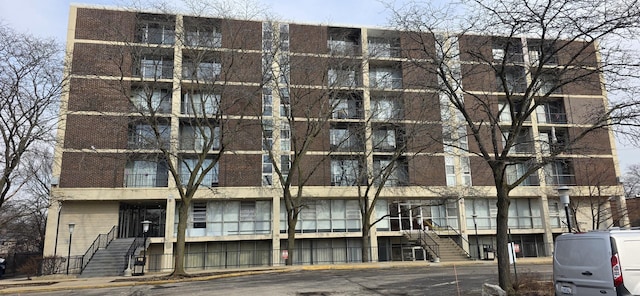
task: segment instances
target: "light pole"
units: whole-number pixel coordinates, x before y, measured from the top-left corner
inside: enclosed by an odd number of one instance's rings
[[[557,190],[559,194],[560,201],[564,206],[566,218],[567,225],[569,233],[571,233],[572,232],[569,211],[569,207],[570,201],[569,192],[570,188],[567,186],[562,186],[558,188],[557,189]]]
[[[70,223],[68,224],[69,230],[69,239],[68,254],[67,261],[66,272],[67,276],[69,274],[70,260],[71,247],[72,239],[72,235],[75,227],[75,223]]]
[[[142,275],[144,275],[144,269],[146,265],[146,250],[147,244],[146,246],[147,236],[150,225],[152,222],[148,220],[146,220],[141,222],[143,227],[143,238],[144,236],[143,243],[143,257],[144,263],[142,269]]]
[[[478,259],[479,261],[481,258],[480,248],[478,235],[477,220],[477,214],[474,213],[472,216],[474,224],[475,232],[476,243],[477,247]]]

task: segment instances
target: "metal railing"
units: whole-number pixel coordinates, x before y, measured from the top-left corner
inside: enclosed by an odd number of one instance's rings
[[[128,269],[130,266],[131,258],[135,255],[135,251],[140,247],[144,245],[144,239],[139,237],[136,237],[129,248],[126,254],[125,255],[125,265],[123,269],[124,270]]]
[[[452,239],[469,258],[471,256],[470,255],[465,249],[463,246],[463,240],[468,245],[470,245],[469,241],[456,229],[448,225],[444,226],[442,226],[438,225],[435,221],[431,221],[433,227],[430,228],[430,230],[437,234],[441,234],[446,231],[446,235],[450,235],[455,236],[456,239]]]
[[[117,236],[117,225],[114,225],[108,233],[104,234],[99,234],[97,237],[82,257],[81,264],[81,268],[80,273],[81,273],[98,250],[106,248],[112,240],[113,241]]]
[[[418,233],[418,238],[417,242],[424,248],[432,254],[439,258],[440,256],[439,248],[439,244],[424,230],[419,230]],[[407,237],[412,237],[410,231],[411,230],[406,230],[405,233]]]

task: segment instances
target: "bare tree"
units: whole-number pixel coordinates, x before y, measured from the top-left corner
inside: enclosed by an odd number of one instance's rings
[[[16,196],[29,178],[29,172],[25,168],[25,162],[37,159],[40,149],[50,149],[42,146],[51,145],[54,139],[54,131],[58,118],[56,112],[61,94],[67,81],[63,76],[63,56],[61,48],[56,42],[50,39],[41,39],[30,35],[17,32],[0,24],[0,131],[3,143],[0,153],[1,174],[0,179],[0,208],[8,200]]]
[[[522,1],[518,0],[486,1],[464,1],[460,6],[450,6],[443,10],[413,2],[398,9],[391,7],[394,14],[392,22],[397,27],[414,33],[413,39],[420,45],[415,48],[424,54],[414,62],[439,79],[434,89],[446,98],[446,105],[459,113],[458,127],[467,131],[462,135],[470,137],[468,150],[455,144],[445,143],[473,156],[471,163],[476,173],[492,175],[497,195],[497,254],[500,286],[512,294],[507,248],[508,236],[508,212],[511,190],[522,184],[538,182],[538,169],[551,166],[561,167],[561,158],[575,153],[570,149],[589,147],[584,143],[599,133],[607,134],[612,125],[635,125],[637,101],[622,101],[608,104],[604,99],[584,100],[583,107],[572,106],[573,118],[559,118],[564,112],[553,111],[553,103],[558,101],[557,94],[576,92],[598,96],[606,94],[600,79],[606,75],[609,87],[625,87],[622,78],[637,77],[637,64],[615,50],[614,38],[637,35],[640,12],[637,1],[621,1],[614,4],[604,1]],[[533,115],[540,121],[569,123],[578,125],[565,134],[554,128],[540,137],[533,137],[529,125]],[[549,117],[541,117],[539,113],[545,108]],[[598,41],[608,46],[598,48]]]

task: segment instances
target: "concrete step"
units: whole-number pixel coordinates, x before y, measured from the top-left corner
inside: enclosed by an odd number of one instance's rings
[[[133,238],[128,238],[126,239],[116,239],[109,244],[106,249],[101,249],[96,252],[87,265],[80,276],[81,278],[94,277],[118,276],[123,274],[127,260],[126,260],[125,256],[134,240]]]

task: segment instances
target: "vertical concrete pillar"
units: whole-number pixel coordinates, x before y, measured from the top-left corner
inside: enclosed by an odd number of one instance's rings
[[[171,195],[169,195],[166,205],[165,231],[163,240],[164,244],[163,251],[163,255],[161,259],[161,270],[165,271],[172,270],[174,265],[173,262],[173,257],[174,227],[175,221],[176,207],[176,203],[175,198]]]
[[[541,210],[542,225],[544,229],[543,239],[545,248],[544,251],[546,256],[552,256],[553,252],[553,234],[551,225],[550,220],[548,202],[548,198],[546,194],[541,196],[540,200],[541,200],[540,204]]]
[[[280,232],[281,227],[284,227],[284,225],[280,225],[280,206],[281,198],[280,200],[279,190],[274,190],[272,201],[272,251],[272,258],[273,266],[280,266],[281,258]]]

